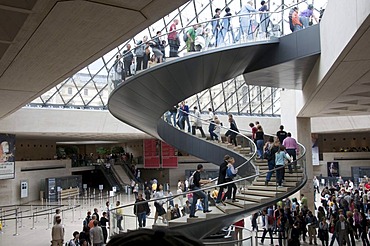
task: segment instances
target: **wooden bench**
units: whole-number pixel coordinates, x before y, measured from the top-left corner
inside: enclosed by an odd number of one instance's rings
[[[78,196],[79,194],[79,188],[68,188],[70,189],[61,190],[60,199],[65,199],[69,197],[71,197]]]

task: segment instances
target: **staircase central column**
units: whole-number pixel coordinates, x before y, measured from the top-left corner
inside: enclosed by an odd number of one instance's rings
[[[310,118],[302,117],[297,117],[297,136],[298,142],[299,142],[305,146],[306,150],[306,164],[307,182],[304,187],[300,190],[300,194],[304,194],[308,201],[308,208],[312,211],[314,212],[314,200],[313,177],[312,154],[311,128],[311,122]]]

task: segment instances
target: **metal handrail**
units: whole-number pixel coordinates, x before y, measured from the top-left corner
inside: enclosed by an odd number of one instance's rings
[[[239,168],[249,163],[256,169],[257,169],[255,165],[251,162],[255,157],[257,153],[257,147],[255,143],[247,136],[231,129],[220,125],[220,128],[225,129],[232,132],[245,138],[251,143],[252,143],[252,149],[254,149],[255,150],[251,157],[245,162],[239,165],[237,168]],[[195,115],[182,110],[183,109],[178,108],[179,111],[190,116],[203,122],[208,122],[206,123],[214,125],[216,126],[217,124],[211,121],[205,120],[200,117],[195,116]],[[218,179],[219,178],[215,178],[210,181],[214,181]]]
[[[204,24],[211,24],[215,22],[219,23],[221,27],[221,23],[224,20],[229,20],[230,24],[232,19],[237,18],[245,18],[243,17],[255,18],[260,15],[264,14],[268,16],[260,22],[266,21],[266,19],[269,19],[272,14],[276,14],[283,13],[291,9],[300,4],[307,2],[307,0],[303,0],[292,5],[286,8],[276,11],[260,11],[252,12],[244,14],[239,14],[231,16],[223,17],[218,18],[209,20],[188,25],[188,26],[180,28],[170,32],[156,36],[152,39],[148,39],[146,42],[135,46],[135,48],[121,54],[118,53],[120,57],[120,59],[130,52],[134,51],[136,49],[143,47],[149,46],[149,43],[154,42],[157,38],[161,38],[166,37],[171,33],[176,32],[179,37],[182,32],[182,34],[187,31],[187,29],[196,25],[201,25],[208,26]],[[246,35],[250,35],[255,33],[259,29],[260,23],[258,23],[257,27],[250,34],[248,29]],[[108,71],[107,80],[107,84],[110,85],[109,79],[111,71],[115,65],[113,65]],[[233,29],[230,31],[236,30],[240,30],[242,27],[241,22],[240,25],[236,28],[231,28],[231,24],[230,25],[227,31],[228,32],[230,28]],[[228,46],[240,43],[241,38],[240,36],[240,40],[228,45]],[[225,45],[221,45],[213,48],[221,48],[225,47]],[[149,65],[146,70],[150,69]],[[247,26],[251,26],[250,22]],[[170,58],[175,58],[174,56]],[[168,46],[168,44],[165,45]],[[205,49],[208,50],[210,49]]]
[[[146,200],[142,202],[128,204],[117,207],[114,208],[109,211],[113,212],[119,208],[124,208],[136,205],[143,204],[147,202],[154,202],[160,200],[165,200],[167,201],[176,197],[185,195],[196,192],[208,190],[219,187],[224,186],[226,186],[230,184],[236,183],[247,180],[253,179],[262,175],[266,174],[270,172],[274,172],[277,170],[279,170],[291,165],[295,164],[299,161],[303,159],[303,158],[306,154],[306,149],[302,144],[298,143],[303,150],[301,156],[294,161],[291,162],[280,167],[274,168],[274,169],[258,173],[247,177],[243,177],[239,179],[226,182],[221,184],[213,185],[201,188],[194,191],[189,191],[174,195],[170,196],[165,196],[161,198],[156,198],[148,200]],[[304,170],[306,176],[306,172],[304,168]]]

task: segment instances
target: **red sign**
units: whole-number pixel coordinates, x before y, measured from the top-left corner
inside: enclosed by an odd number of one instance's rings
[[[151,139],[148,139],[144,140],[144,151],[143,149],[144,155],[144,168],[159,168],[160,166],[160,155],[159,157],[160,151],[160,141],[158,140]]]
[[[164,142],[162,142],[162,167],[165,168],[177,168],[178,166],[178,159],[176,155],[175,157],[175,148],[168,144]]]

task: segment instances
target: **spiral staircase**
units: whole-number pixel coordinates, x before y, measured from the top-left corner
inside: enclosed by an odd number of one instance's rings
[[[285,87],[299,89],[307,79],[320,53],[319,25],[311,27],[282,37],[277,37],[266,40],[234,44],[209,50],[194,53],[156,65],[128,79],[112,91],[108,104],[111,114],[121,121],[145,132],[154,137],[162,140],[175,147],[192,155],[214,164],[221,164],[224,154],[235,156],[236,163],[240,163],[238,179],[233,181],[241,192],[237,195],[238,202],[215,207],[211,213],[205,214],[198,212],[199,218],[182,217],[171,221],[165,226],[172,230],[177,230],[197,238],[202,239],[239,220],[247,215],[293,194],[303,187],[307,179],[305,172],[305,151],[302,145],[300,151],[301,155],[293,164],[297,167],[293,173],[286,172],[284,187],[280,188],[276,186],[274,173],[267,187],[264,182],[268,169],[266,161],[256,160],[256,148],[253,142],[246,136],[241,134],[242,144],[235,147],[229,144],[219,144],[190,134],[174,127],[163,120],[163,114],[169,109],[183,100],[201,91],[242,74],[255,84],[269,86],[274,83]],[[204,187],[204,191],[211,190],[218,186]]]

